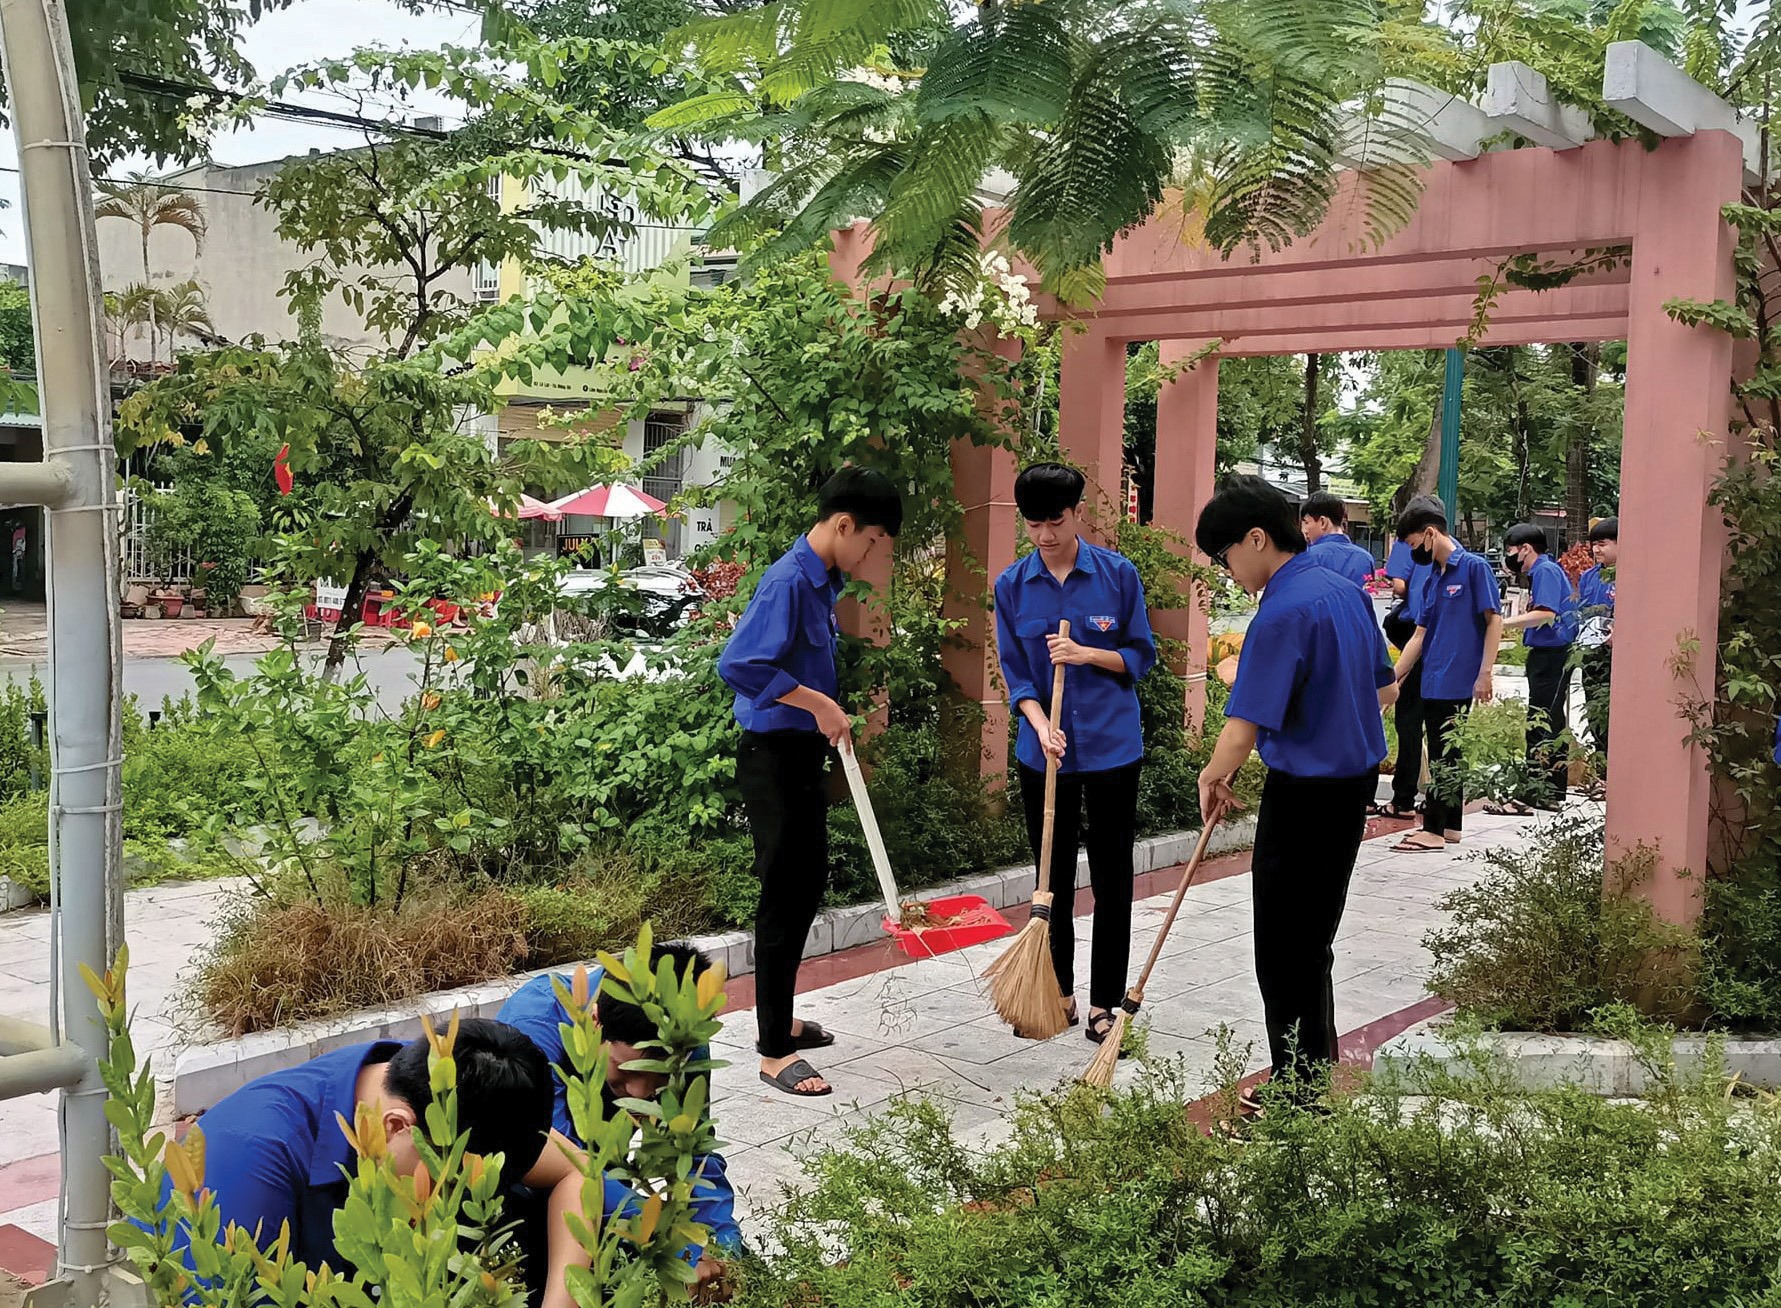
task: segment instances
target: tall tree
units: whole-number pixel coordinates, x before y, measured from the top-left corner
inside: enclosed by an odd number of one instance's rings
[[[1318,494],[1323,488],[1323,466],[1319,442],[1319,387],[1322,359],[1320,353],[1307,354],[1304,367],[1303,410],[1297,448],[1298,456],[1305,474],[1307,495]]]
[[[1257,0],[1236,6],[1189,0],[1049,0],[1044,5],[987,0],[957,27],[944,0],[787,0],[692,28],[704,65],[745,79],[748,89],[716,91],[654,115],[657,129],[776,135],[789,141],[780,177],[716,232],[715,240],[765,239],[757,260],[816,244],[835,225],[866,216],[876,227],[875,264],[951,285],[973,276],[985,216],[977,191],[986,173],[999,167],[1016,179],[1005,235],[1067,299],[1085,299],[1099,287],[1100,256],[1119,232],[1149,216],[1188,157],[1201,160],[1212,181],[1204,236],[1220,249],[1283,245],[1319,221],[1333,192],[1339,140],[1357,105],[1391,113],[1368,93],[1393,73],[1396,52],[1420,41],[1420,20],[1382,17],[1371,0]],[[1418,189],[1409,169],[1384,167],[1366,196],[1376,232],[1389,230],[1413,212]],[[916,27],[944,30],[920,69],[901,65],[888,53],[895,37]]]
[[[99,182],[98,189],[104,198],[95,207],[95,218],[126,221],[136,225],[139,234],[143,276],[142,289],[153,291],[154,277],[150,262],[150,247],[153,234],[160,227],[171,227],[183,230],[191,237],[196,252],[201,253],[207,233],[207,223],[201,202],[189,193],[155,181],[142,173],[125,183]],[[156,297],[152,294],[136,297],[146,308],[152,362],[157,356]]]

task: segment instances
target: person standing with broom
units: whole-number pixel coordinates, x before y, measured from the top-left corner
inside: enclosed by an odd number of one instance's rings
[[[1358,586],[1310,559],[1291,501],[1256,476],[1229,479],[1200,514],[1195,532],[1196,545],[1251,595],[1261,594],[1260,605],[1248,628],[1221,735],[1199,780],[1201,812],[1210,815],[1235,805],[1230,781],[1255,750],[1268,768],[1257,819],[1251,874],[1257,982],[1263,999],[1272,1075],[1301,1097],[1313,1093],[1336,1055],[1337,1030],[1333,1002],[1333,947],[1386,744],[1380,712],[1396,698],[1396,676],[1369,602]]]
[[[833,1044],[833,1035],[793,1016],[793,1003],[804,944],[826,890],[829,875],[826,772],[835,748],[851,748],[851,719],[838,702],[834,610],[846,577],[900,530],[903,514],[900,494],[889,480],[875,471],[846,466],[821,487],[817,523],[765,571],[721,656],[718,673],[735,694],[734,713],[742,728],[736,771],[753,840],[760,895],[756,918],[756,1004],[761,1080],[801,1098],[828,1095],[833,1088],[800,1054]]]
[[[1054,462],[1030,466],[1015,479],[1014,498],[1035,549],[1003,572],[994,586],[997,652],[1018,726],[1016,750],[1022,802],[1036,867],[1042,857],[1047,761],[1056,760],[1056,812],[1049,869],[1039,869],[1040,884],[1054,895],[1049,939],[1066,1025],[1077,1025],[1072,914],[1079,844],[1085,833],[1094,898],[1087,1038],[1098,1044],[1113,1026],[1112,1010],[1122,999],[1129,964],[1137,804],[1143,747],[1136,685],[1157,659],[1138,570],[1125,556],[1081,539],[1083,474]],[[1053,731],[1048,710],[1054,665],[1065,668],[1060,728]],[[1069,635],[1059,635],[1061,622],[1069,622]]]

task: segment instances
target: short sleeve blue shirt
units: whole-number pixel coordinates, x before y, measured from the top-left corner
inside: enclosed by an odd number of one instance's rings
[[[1602,567],[1598,565],[1586,571],[1578,581],[1578,599],[1579,643],[1592,648],[1606,644],[1614,615],[1616,583],[1612,575],[1605,575]]]
[[[1148,619],[1144,592],[1135,567],[1125,556],[1082,540],[1075,566],[1061,586],[1035,550],[1006,569],[994,584],[997,650],[1011,705],[1019,719],[1016,753],[1021,765],[1043,771],[1046,762],[1037,734],[1018,710],[1022,700],[1033,699],[1049,712],[1053,672],[1046,637],[1056,634],[1060,620],[1069,619],[1071,640],[1093,648],[1117,651],[1125,667],[1121,674],[1082,664],[1065,668],[1062,728],[1069,744],[1059,766],[1060,773],[1104,771],[1138,762],[1144,753],[1136,683],[1156,662],[1156,647]]]
[[[817,731],[814,716],[806,710],[777,702],[801,685],[834,698],[837,694],[835,607],[845,581],[841,574],[826,567],[804,536],[766,570],[721,655],[718,674],[735,693],[734,714],[744,731]]]
[[[568,1069],[561,1026],[569,1021],[556,994],[551,974],[533,977],[506,1001],[496,1018],[522,1031],[541,1051],[554,1068]],[[734,1209],[735,1198],[722,1155],[712,1154],[693,1161],[698,1178],[693,1189],[694,1219],[710,1231],[713,1245],[725,1249],[740,1246],[742,1239]],[[606,1217],[629,1216],[637,1209],[638,1197],[623,1181],[607,1176],[604,1187],[603,1206]],[[566,1101],[566,1084],[559,1073],[553,1076],[553,1128],[580,1147],[586,1145],[575,1130]],[[597,993],[603,977],[603,968],[589,968],[590,993]],[[570,976],[554,977],[568,987]],[[709,1051],[700,1051],[700,1057],[709,1057]]]
[[[1298,778],[1354,778],[1376,769],[1387,749],[1376,692],[1392,683],[1395,673],[1369,601],[1355,585],[1313,561],[1306,553],[1289,560],[1270,578],[1244,640],[1235,682],[1224,712],[1257,726],[1257,751],[1269,768]]]
[[[355,1156],[335,1116],[354,1121],[358,1075],[367,1064],[388,1061],[402,1046],[388,1041],[353,1046],[327,1053],[298,1066],[264,1075],[229,1095],[203,1114],[198,1124],[205,1142],[205,1184],[215,1195],[224,1230],[231,1222],[252,1233],[262,1249],[272,1245],[285,1221],[291,1224],[290,1254],[313,1270],[324,1264],[342,1275],[352,1270],[336,1252],[332,1218],[347,1196],[346,1170]],[[176,1234],[176,1247],[185,1248],[191,1233],[182,1225]],[[170,1178],[163,1186],[163,1198],[171,1191]]]
[[[1420,659],[1423,670],[1422,692],[1425,699],[1454,702],[1471,700],[1483,664],[1485,632],[1490,615],[1500,611],[1500,594],[1494,573],[1483,557],[1456,546],[1445,567],[1431,566],[1417,595],[1411,597],[1415,620],[1425,631]]]
[[[1530,648],[1561,648],[1569,646],[1576,637],[1576,603],[1568,577],[1558,563],[1546,555],[1540,555],[1530,573],[1530,603],[1533,608],[1549,610],[1556,615],[1555,620],[1545,625],[1526,629],[1523,634],[1524,644]]]
[[[1407,615],[1413,619],[1419,601],[1418,597],[1427,575],[1432,571],[1432,564],[1416,564],[1410,545],[1404,541],[1395,541],[1389,552],[1385,570],[1388,578],[1406,582]]]
[[[1332,533],[1323,536],[1309,546],[1307,553],[1312,562],[1336,572],[1362,587],[1370,580],[1375,570],[1375,562],[1370,552],[1357,544],[1344,534]]]

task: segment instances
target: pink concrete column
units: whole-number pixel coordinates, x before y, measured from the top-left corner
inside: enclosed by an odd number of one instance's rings
[[[1066,460],[1079,467],[1089,481],[1084,506],[1100,542],[1114,544],[1122,509],[1120,494],[1124,455],[1123,439],[1126,369],[1125,344],[1096,334],[1092,331],[1067,333],[1065,337],[1060,365],[1059,398],[1060,443]]]
[[[1611,791],[1606,825],[1610,859],[1641,846],[1655,846],[1660,861],[1645,893],[1661,919],[1691,925],[1699,917],[1708,846],[1710,780],[1703,751],[1686,743],[1689,726],[1677,709],[1679,697],[1713,699],[1724,525],[1705,498],[1725,461],[1733,341],[1718,330],[1680,326],[1662,308],[1670,299],[1733,299],[1735,233],[1720,217],[1721,206],[1739,199],[1742,176],[1739,143],[1727,133],[1711,132],[1663,143],[1643,161],[1629,300],[1627,385],[1620,499],[1621,519],[1630,525],[1621,546],[1612,686]],[[1685,642],[1699,647],[1680,686],[1670,662]]]
[[[1005,771],[1010,710],[999,670],[991,602],[994,579],[1015,560],[1017,522],[1013,494],[1016,464],[1012,449],[955,442],[950,453],[955,493],[963,509],[963,522],[947,548],[943,618],[962,623],[942,647],[943,667],[955,684],[960,702],[982,710],[981,731],[974,720],[958,733],[960,745],[975,731],[978,750],[976,763],[981,776],[998,777]],[[982,342],[1003,360],[1017,360],[1022,346],[1015,340],[993,340]],[[980,391],[980,408],[988,415],[1000,404],[986,387]]]
[[[1184,554],[1190,544],[1197,516],[1214,491],[1218,402],[1218,361],[1214,356],[1162,383],[1158,397],[1152,525],[1180,535]],[[1158,609],[1153,601],[1151,610],[1152,624],[1159,637],[1180,643],[1170,660],[1176,671],[1187,679],[1183,718],[1190,734],[1197,734],[1204,723],[1209,632],[1207,607],[1196,599],[1185,608]],[[1160,362],[1164,370],[1192,356],[1200,347],[1198,342],[1164,341],[1159,344]]]

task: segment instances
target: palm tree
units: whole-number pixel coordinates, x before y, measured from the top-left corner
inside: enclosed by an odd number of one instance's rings
[[[115,319],[124,327],[147,327],[150,337],[151,361],[158,357],[158,342],[164,332],[171,351],[176,338],[181,335],[194,337],[208,344],[221,342],[209,314],[201,286],[195,279],[190,279],[163,289],[143,283],[132,284],[116,295]]]
[[[183,229],[192,237],[196,252],[202,252],[207,226],[202,206],[195,196],[155,181],[146,174],[138,173],[128,182],[98,182],[98,188],[105,197],[95,208],[97,219],[111,218],[132,222],[139,228],[143,268],[143,288],[152,288],[153,278],[150,262],[150,239],[156,227],[167,226]],[[151,361],[158,335],[155,316],[159,307],[151,297],[145,302],[151,345]]]

